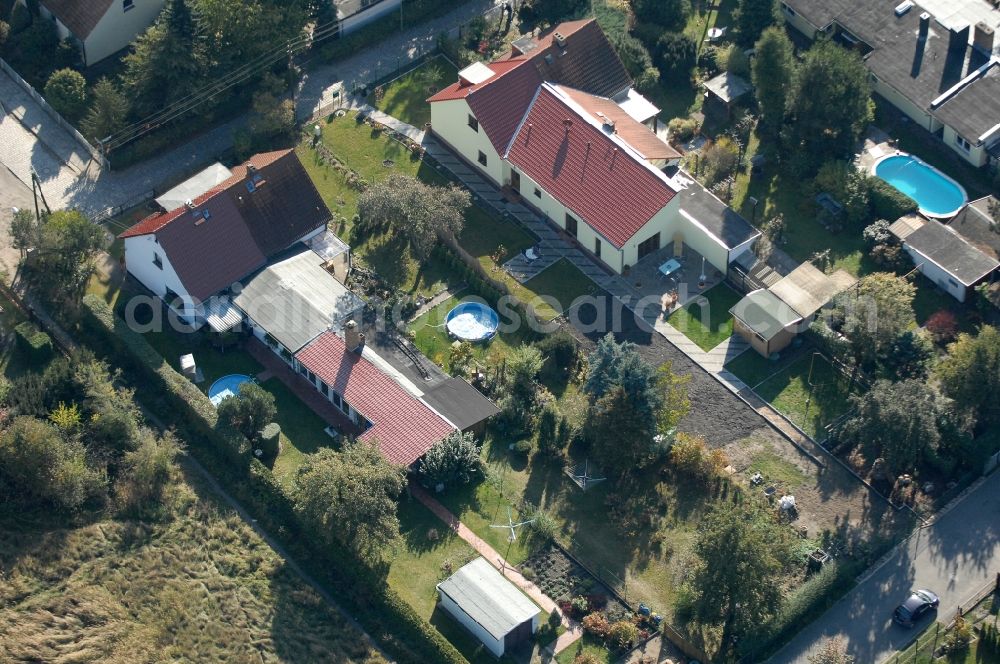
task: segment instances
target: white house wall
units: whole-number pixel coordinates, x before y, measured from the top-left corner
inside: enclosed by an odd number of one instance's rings
[[[782,3],[781,12],[787,23],[811,40],[815,38],[817,32],[820,31],[818,27],[811,24],[807,20],[784,3]]]
[[[164,0],[135,0],[131,9],[124,11],[122,0],[114,0],[105,15],[94,28],[90,35],[84,41],[86,64],[89,66],[128,46],[134,39],[154,22],[163,8]]]
[[[481,625],[475,621],[444,593],[439,591],[440,605],[446,611],[457,621],[475,636],[484,646],[490,653],[499,659],[504,653],[504,644],[502,640],[498,641],[491,636]]]
[[[468,116],[473,114],[467,102],[463,99],[455,99],[435,102],[431,104],[431,120],[433,131],[456,151],[501,187],[507,183],[503,181],[504,169],[501,157],[493,146],[482,126],[476,131],[468,125]],[[487,164],[485,168],[476,161],[480,150],[487,156]]]
[[[192,299],[171,264],[164,250],[155,240],[154,234],[126,238],[124,244],[127,271],[148,289],[162,299],[169,289],[181,297],[186,303],[184,315],[189,318],[196,317],[197,311]],[[154,262],[154,256],[159,256],[162,266],[162,270]]]
[[[977,137],[962,136],[971,144],[969,151],[964,150],[957,141],[958,134],[952,127],[945,125],[942,138],[945,144],[950,147],[965,160],[977,167],[985,165],[988,158],[984,145],[976,145]]]
[[[933,262],[904,242],[904,248],[910,256],[919,271],[932,281],[942,290],[946,292],[960,302],[965,302],[967,288],[940,266]]]

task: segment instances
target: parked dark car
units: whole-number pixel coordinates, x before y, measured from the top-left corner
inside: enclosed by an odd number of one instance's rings
[[[908,598],[896,608],[893,614],[893,621],[905,627],[911,627],[923,616],[927,613],[938,608],[940,601],[939,597],[930,590],[920,589],[912,592]]]

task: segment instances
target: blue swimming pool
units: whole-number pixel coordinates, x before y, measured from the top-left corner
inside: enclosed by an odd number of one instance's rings
[[[499,321],[497,312],[483,303],[468,300],[457,305],[446,315],[446,326],[449,334],[461,340],[470,341],[486,341],[492,338],[497,332]]]
[[[211,386],[208,391],[208,395],[213,405],[218,406],[221,401],[228,397],[238,395],[241,385],[252,380],[250,376],[239,374],[230,374],[217,379]]]
[[[914,156],[903,153],[880,159],[873,168],[874,174],[916,201],[922,213],[926,216],[942,218],[952,216],[957,213],[968,200],[964,188],[948,176]]]

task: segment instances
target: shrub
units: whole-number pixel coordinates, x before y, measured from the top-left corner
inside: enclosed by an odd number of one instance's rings
[[[573,661],[573,664],[601,664],[601,662],[596,655],[590,652],[584,652],[577,655]]]
[[[668,125],[668,133],[669,137],[682,143],[688,142],[696,135],[698,128],[697,122],[693,119],[689,118],[678,118],[671,119]]]
[[[884,219],[878,219],[863,230],[862,235],[867,244],[871,247],[882,244],[885,244],[891,241],[893,237],[889,230],[891,223]]]
[[[528,581],[532,581],[536,578],[536,574],[533,568],[525,566],[521,568],[520,572],[523,577]]]
[[[678,472],[700,482],[706,482],[719,473],[729,463],[721,449],[709,451],[703,438],[684,433],[678,433],[670,451],[670,460]]]
[[[44,97],[52,107],[70,123],[74,123],[82,117],[87,108],[87,100],[86,81],[80,73],[71,69],[65,68],[53,72],[46,83],[44,89]]]
[[[425,486],[433,487],[439,485],[447,486],[465,484],[483,477],[485,472],[485,465],[480,455],[480,446],[470,431],[465,433],[454,431],[430,448],[421,461],[418,472]]]
[[[279,453],[279,445],[281,429],[277,423],[271,422],[265,426],[260,432],[258,439],[259,448],[263,451],[263,457],[271,459],[276,458]]]
[[[972,638],[972,627],[964,617],[959,614],[955,621],[945,640],[945,648],[948,652],[955,653],[967,651]]]
[[[733,173],[736,167],[739,156],[739,150],[735,143],[728,137],[722,136],[702,150],[701,168],[707,182],[710,186],[724,179]]]
[[[4,20],[0,20],[0,47],[2,47],[9,37],[10,33],[10,27],[8,23]]]
[[[561,329],[557,332],[546,336],[534,345],[542,354],[545,362],[542,370],[551,375],[560,375],[564,377],[576,367],[579,349],[579,344],[574,336],[565,330]]]
[[[611,626],[609,622],[603,613],[595,612],[587,615],[583,618],[582,623],[584,630],[602,640],[607,637]]]
[[[521,439],[514,444],[513,449],[516,453],[525,456],[529,455],[532,451],[533,447],[532,443],[530,439]]]
[[[15,326],[15,333],[18,345],[27,356],[33,365],[42,364],[53,356],[54,351],[51,339],[48,334],[42,331],[32,323],[27,321]]]
[[[661,79],[665,82],[689,82],[697,60],[697,44],[689,37],[681,33],[666,32],[657,41],[654,53],[654,63],[660,71]]]
[[[10,15],[10,34],[16,35],[22,32],[30,26],[32,22],[32,17],[26,6],[20,3],[16,3]]]
[[[624,649],[629,647],[637,640],[639,635],[638,628],[632,621],[620,620],[611,625],[608,635],[609,640],[618,647]]]
[[[915,213],[918,209],[917,203],[911,198],[880,178],[876,177],[871,177],[867,179],[870,206],[874,215],[879,218],[894,221],[908,214]]]
[[[958,324],[955,314],[945,308],[936,312],[929,317],[925,323],[925,327],[931,335],[933,340],[937,343],[944,344],[951,342],[956,338],[958,331]]]

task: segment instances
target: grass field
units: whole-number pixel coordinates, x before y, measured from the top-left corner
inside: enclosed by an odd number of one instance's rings
[[[30,515],[0,514],[0,624],[0,661],[94,662],[125,663],[144,661],[254,662],[384,662],[350,624],[297,576],[234,512],[210,494],[201,481],[178,478],[168,507],[156,520],[107,519],[78,526],[53,521],[35,522]]]
[[[720,284],[707,291],[700,297],[673,313],[668,320],[671,325],[683,333],[703,350],[708,351],[731,336],[733,331],[733,319],[729,311],[740,299],[740,295],[724,284]],[[702,296],[708,300],[707,309],[698,303]]]
[[[544,270],[536,276],[525,283],[524,287],[537,295],[544,295],[557,301],[560,314],[565,313],[577,298],[592,294],[597,288],[593,281],[583,273],[567,259],[563,258]],[[536,310],[540,310],[542,306],[536,306]]]
[[[369,96],[369,102],[379,110],[419,129],[423,129],[424,124],[430,121],[430,106],[425,100],[442,87],[457,80],[457,68],[445,58],[439,56],[431,59],[411,71],[383,86],[381,98],[374,92]]]
[[[848,377],[834,368],[826,358],[818,353],[808,352],[774,363],[749,350],[736,358],[725,367],[752,388],[761,398],[770,403],[811,436],[819,440],[825,438],[824,427],[849,410]]]

